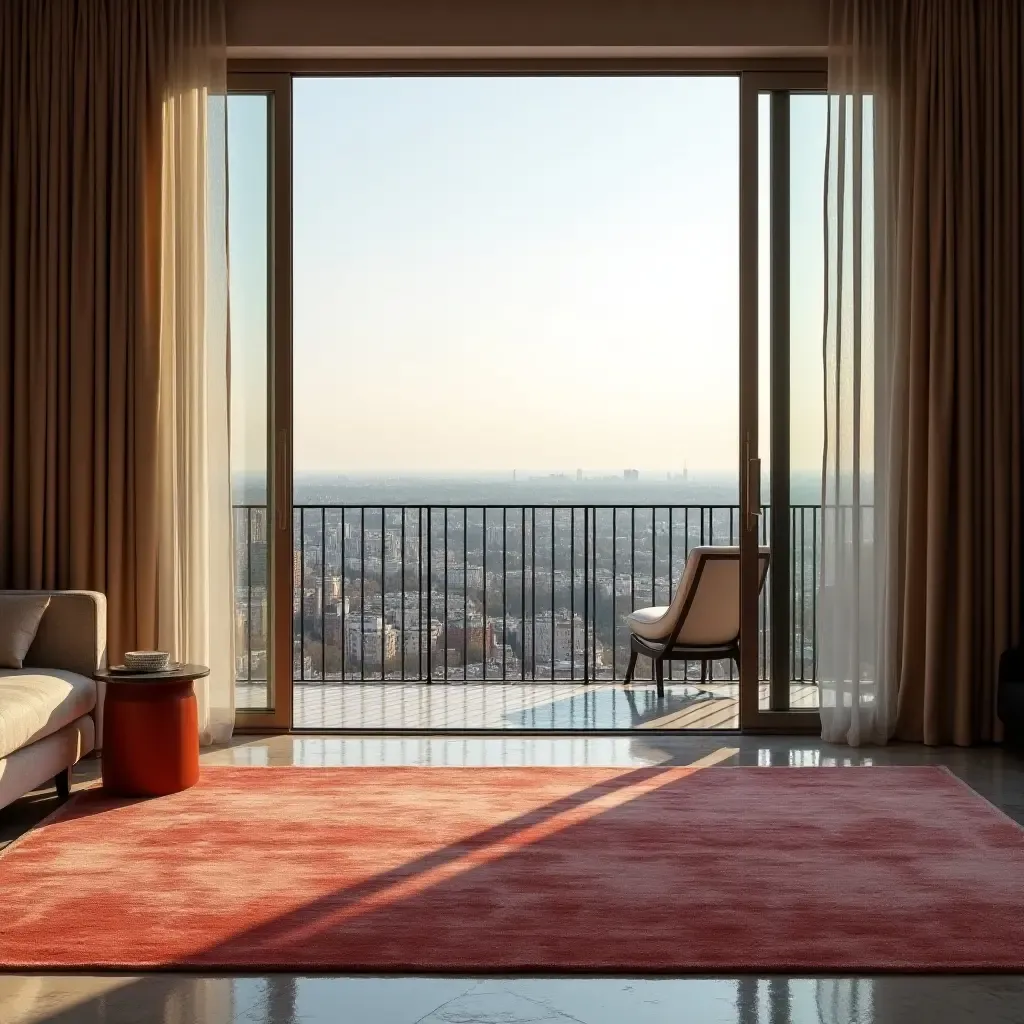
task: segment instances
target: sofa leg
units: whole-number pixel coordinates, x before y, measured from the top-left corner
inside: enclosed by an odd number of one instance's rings
[[[657,691],[657,695],[660,699],[665,696],[664,683],[664,663],[662,659],[656,659],[654,662],[655,668]]]
[[[71,768],[68,767],[56,775],[54,779],[58,797],[63,800],[67,799],[70,795],[71,781]]]

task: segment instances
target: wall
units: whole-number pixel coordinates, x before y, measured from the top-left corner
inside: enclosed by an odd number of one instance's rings
[[[722,51],[801,54],[819,51],[827,42],[828,0],[334,0],[227,0],[228,43],[235,56],[280,53],[286,55],[298,48],[312,47],[322,53],[333,47],[623,47],[698,48],[713,56]]]

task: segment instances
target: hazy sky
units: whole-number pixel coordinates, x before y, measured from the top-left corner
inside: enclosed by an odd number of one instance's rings
[[[293,95],[295,469],[302,471],[622,470],[733,470],[738,450],[738,78],[297,78]],[[229,117],[234,452],[236,469],[256,469],[265,463],[266,105],[260,98],[233,97]],[[817,468],[821,449],[821,196],[825,133],[824,98],[795,98],[792,119],[794,468]]]

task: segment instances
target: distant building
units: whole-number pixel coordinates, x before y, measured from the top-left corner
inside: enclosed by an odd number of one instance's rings
[[[328,645],[341,649],[344,641],[343,628],[346,617],[350,612],[349,598],[345,597],[343,601],[325,608],[324,617],[324,642]]]
[[[253,543],[261,543],[265,545],[267,540],[266,531],[266,514],[251,516],[249,528],[251,533]]]
[[[583,472],[581,468],[578,468],[576,472],[576,479],[578,482],[583,480]]]
[[[251,612],[250,627],[250,636],[259,644],[265,644],[269,631],[268,608],[268,601],[265,589],[254,587],[249,602],[249,608]]]
[[[269,627],[268,618],[268,601],[265,589],[255,587],[250,591],[244,587],[237,587],[236,591],[235,610],[236,648],[245,653],[247,662],[250,649],[261,649],[265,647]]]
[[[443,630],[443,624],[438,620],[431,620],[430,624],[421,629],[419,622],[410,622],[405,629],[400,631],[396,628],[396,632],[400,632],[399,641],[406,656],[421,654],[425,655],[435,647]]]
[[[623,476],[624,480],[629,481],[638,481],[639,477],[639,471],[635,469],[624,469]]]
[[[345,623],[345,652],[348,659],[358,660],[362,657],[367,662],[379,664],[382,658],[386,661],[394,658],[397,654],[398,638],[397,630],[390,624],[385,624],[381,617],[365,613],[348,618]]]
[[[447,571],[448,584],[449,590],[460,590],[464,584],[471,588],[483,588],[483,566],[461,565],[459,566],[450,566]]]
[[[308,624],[318,624],[323,606],[323,597],[322,592],[319,587],[314,589],[308,589],[304,592],[304,596],[302,605],[303,609],[303,621]]]
[[[249,563],[248,570],[250,577],[249,581],[253,587],[264,587],[268,585],[269,578],[268,573],[268,548],[266,542],[254,540],[249,550]]]
[[[420,594],[414,590],[406,590],[404,594],[400,591],[389,590],[384,596],[384,611],[389,620],[396,623],[400,623],[404,614],[406,626],[411,626],[418,622],[420,617]]]
[[[549,663],[552,656],[556,662],[567,661],[574,655],[582,655],[585,649],[587,632],[582,618],[578,613],[571,616],[565,611],[558,611],[553,621],[550,612],[539,612],[535,619],[526,623],[525,634],[522,642],[527,655],[527,660],[539,663]]]
[[[447,646],[450,651],[457,651],[461,653],[464,647],[471,650],[477,647],[482,648],[484,659],[489,658],[494,648],[494,630],[492,622],[488,622],[486,626],[470,624],[467,630],[460,626],[449,626],[447,633]]]

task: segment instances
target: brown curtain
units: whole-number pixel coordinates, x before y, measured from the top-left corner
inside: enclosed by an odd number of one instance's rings
[[[155,646],[158,620],[158,420],[160,379],[161,189],[164,101],[181,80],[187,79],[209,45],[223,46],[223,8],[216,0],[5,0],[0,6],[0,588],[89,588],[105,592],[108,599],[108,648],[114,658],[127,648]]]
[[[833,3],[829,77],[829,93],[870,100],[871,116],[864,121],[873,145],[874,335],[876,374],[887,382],[885,392],[876,392],[875,426],[887,468],[876,513],[887,548],[880,590],[886,621],[880,624],[879,663],[895,692],[894,736],[901,739],[962,745],[1001,738],[994,702],[1000,652],[1021,639],[1022,541],[1022,348],[1024,344],[1024,169],[1021,162],[1024,131],[1024,5],[1016,0],[847,0]]]

